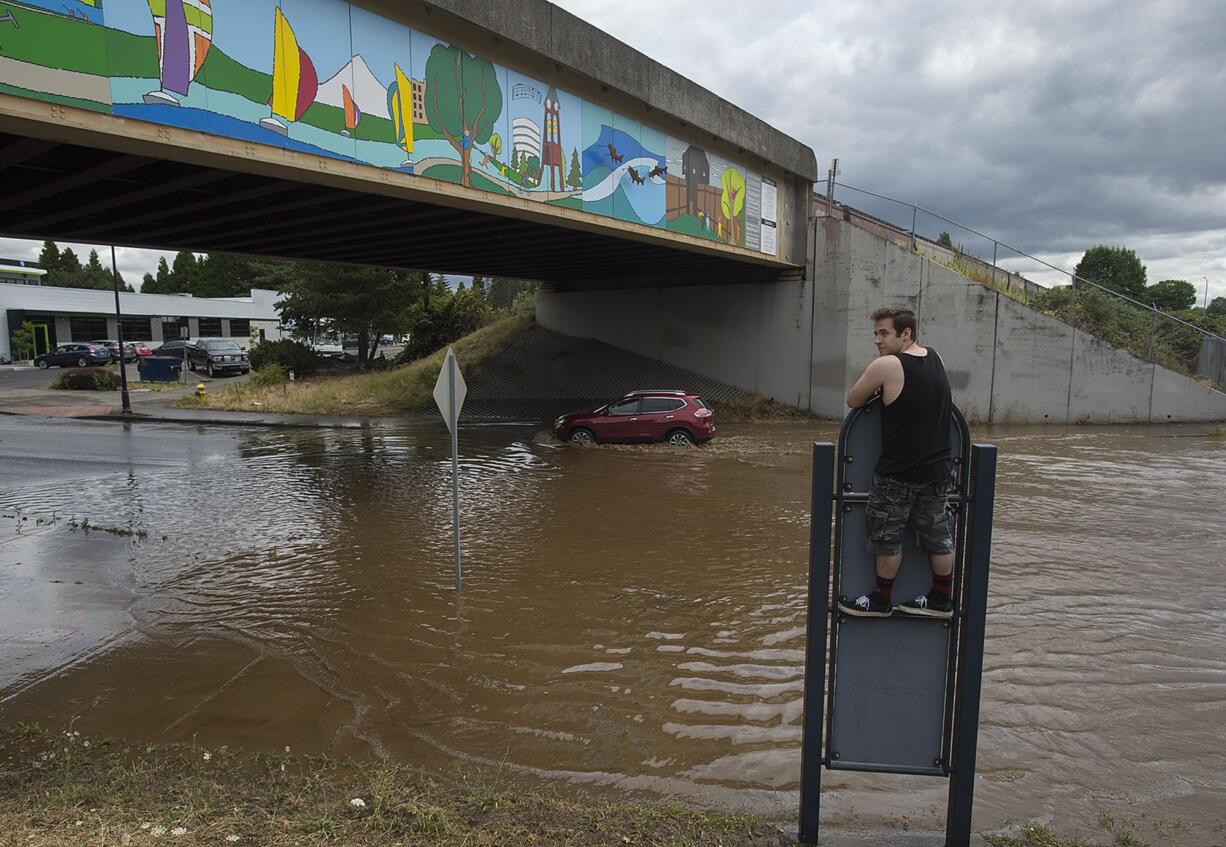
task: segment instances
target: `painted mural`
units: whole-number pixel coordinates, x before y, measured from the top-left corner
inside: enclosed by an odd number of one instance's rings
[[[566,207],[774,254],[775,185],[738,165],[539,80],[339,0],[0,0],[0,91],[96,110],[126,117],[317,154]]]

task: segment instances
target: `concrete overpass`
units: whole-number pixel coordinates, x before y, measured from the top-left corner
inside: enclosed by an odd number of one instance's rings
[[[661,285],[766,283],[801,278],[806,260],[806,214],[817,165],[811,149],[544,0],[522,0],[511,15],[499,4],[444,0],[408,4],[376,0],[170,0],[157,18],[145,0],[0,0],[0,231],[3,235],[363,263],[541,279],[560,291]]]

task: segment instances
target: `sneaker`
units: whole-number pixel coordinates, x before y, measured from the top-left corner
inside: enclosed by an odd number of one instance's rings
[[[921,594],[911,601],[905,602],[898,606],[898,611],[906,615],[922,616],[943,619],[952,619],[952,602],[949,597],[939,600],[933,599],[930,595]]]
[[[893,606],[874,592],[873,593],[860,596],[850,603],[844,598],[839,598],[838,609],[845,614],[862,617],[890,617],[893,613]]]

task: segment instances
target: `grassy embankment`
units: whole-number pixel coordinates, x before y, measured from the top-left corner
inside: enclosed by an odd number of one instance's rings
[[[432,776],[392,762],[348,762],[326,757],[244,753],[183,746],[155,746],[107,740],[19,725],[0,729],[0,845],[133,845],[171,843],[185,847],[234,844],[279,847],[336,844],[358,847],[559,845],[641,845],[755,847],[790,843],[773,825],[749,816],[698,812],[679,805],[612,800],[567,786],[551,789],[527,784],[503,772]]]
[[[342,376],[321,376],[286,384],[263,387],[236,385],[208,395],[203,404],[193,397],[186,397],[175,403],[178,407],[299,414],[384,416],[425,412],[433,403],[432,393],[445,356],[444,349],[428,357],[388,371]],[[531,315],[511,315],[460,339],[452,345],[467,382],[479,371],[481,363],[500,352],[517,336],[534,323]]]

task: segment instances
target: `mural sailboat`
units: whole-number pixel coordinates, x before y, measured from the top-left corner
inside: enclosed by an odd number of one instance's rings
[[[310,58],[300,46],[289,22],[278,6],[275,10],[274,52],[272,95],[269,102],[272,115],[259,121],[259,125],[284,136],[288,134],[288,123],[300,120],[315,99],[319,85],[316,70]]]
[[[154,22],[154,34],[159,56],[160,88],[143,96],[145,104],[179,106],[181,101],[175,95],[186,97],[190,84],[200,72],[212,44],[213,23],[211,0],[147,0]]]
[[[362,118],[362,113],[355,100],[348,86],[342,84],[341,88],[342,94],[345,129],[341,131],[344,136],[350,136],[360,123]]]
[[[406,158],[401,167],[410,167],[412,163],[409,155],[413,150],[412,93],[412,84],[398,64],[394,64],[395,79],[388,89],[388,109],[396,134],[396,144],[406,153]]]

